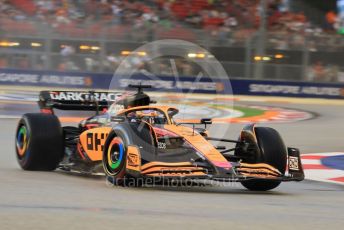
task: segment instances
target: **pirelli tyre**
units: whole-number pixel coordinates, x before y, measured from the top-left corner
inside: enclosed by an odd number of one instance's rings
[[[16,132],[15,143],[16,154],[18,162],[22,169],[26,170],[41,171],[50,171],[55,170],[62,159],[64,154],[64,148],[63,133],[60,122],[55,115],[38,113],[30,113],[23,115],[18,124]]]
[[[287,160],[287,150],[285,145],[281,137],[278,132],[274,129],[266,127],[255,127],[255,132],[258,144],[259,149],[261,154],[256,158],[256,163],[262,163],[260,162],[266,163],[273,166],[277,169],[284,175],[286,170]],[[281,182],[277,181],[258,179],[243,181],[242,184],[247,189],[255,191],[267,191],[275,188],[279,186]]]
[[[108,136],[104,146],[103,157],[103,165],[105,173],[107,177],[107,181],[114,185],[125,186],[141,186],[142,182],[137,179],[135,175],[131,175],[127,173],[126,166],[126,162],[128,145],[131,145],[139,147],[141,157],[150,158],[155,156],[154,152],[155,150],[153,137],[151,133],[148,125],[144,123],[137,123],[122,123],[115,126]]]

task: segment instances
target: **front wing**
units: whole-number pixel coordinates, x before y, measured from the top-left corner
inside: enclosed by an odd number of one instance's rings
[[[288,148],[288,152],[287,169],[285,174],[283,174],[273,167],[265,163],[253,164],[235,162],[231,162],[232,166],[231,168],[218,168],[214,171],[209,164],[190,162],[179,162],[175,163],[159,162],[150,162],[140,166],[140,161],[138,151],[136,151],[129,153],[127,163],[127,173],[135,177],[140,177],[150,179],[154,178],[154,180],[177,180],[181,181],[194,180],[213,180],[227,182],[240,182],[255,179],[277,181],[302,181],[304,178],[304,174],[299,150],[294,148]]]

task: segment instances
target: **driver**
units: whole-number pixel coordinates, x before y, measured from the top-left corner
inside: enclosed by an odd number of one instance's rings
[[[166,119],[164,115],[164,114],[157,112],[159,111],[151,110],[146,110],[144,111],[134,111],[127,114],[127,117],[130,122],[136,122],[143,121],[153,125],[156,124],[164,124],[166,123]]]

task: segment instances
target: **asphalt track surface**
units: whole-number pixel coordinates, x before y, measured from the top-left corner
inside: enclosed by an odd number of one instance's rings
[[[17,119],[0,119],[0,144],[1,148],[0,161],[0,228],[5,230],[14,229],[172,229],[342,229],[344,225],[344,186],[308,181],[283,183],[280,187],[270,192],[249,192],[238,184],[230,184],[226,186],[182,188],[168,187],[142,188],[123,188],[107,186],[104,178],[93,178],[71,175],[59,172],[30,172],[20,170],[15,159],[14,148],[14,135]],[[279,130],[285,141],[290,146],[299,147],[303,153],[327,152],[344,150],[344,106],[332,105],[277,104],[268,103],[272,105],[307,110],[315,113],[319,116],[314,119],[295,123],[275,124],[268,125]],[[229,138],[236,138],[243,124],[234,124],[229,127],[217,124],[212,129],[212,133],[225,128]]]

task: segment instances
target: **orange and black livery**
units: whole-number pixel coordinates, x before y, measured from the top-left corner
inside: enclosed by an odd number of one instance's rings
[[[180,123],[175,117],[178,113],[178,108],[156,104],[142,89],[151,87],[143,85],[134,85],[138,92],[132,93],[66,91],[41,91],[38,103],[42,113],[30,114],[24,114],[17,127],[16,142],[16,153],[20,166],[25,170],[61,170],[86,174],[105,174],[110,182],[117,185],[125,185],[129,182],[134,185],[139,185],[148,180],[157,183],[163,183],[170,180],[185,181],[210,180],[231,181],[240,182],[247,188],[251,190],[269,190],[275,188],[283,181],[302,181],[304,177],[299,150],[295,148],[287,148],[279,134],[276,130],[266,127],[256,127],[253,123],[244,127],[236,140],[210,136],[206,128],[212,123],[211,119],[200,119],[195,123]],[[54,109],[69,110],[82,110],[95,111],[95,115],[82,121],[76,126],[61,126],[58,118],[54,113]],[[226,146],[218,146],[213,143],[226,143]]]

